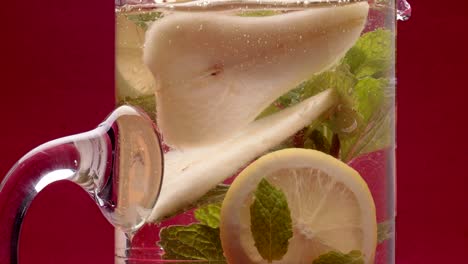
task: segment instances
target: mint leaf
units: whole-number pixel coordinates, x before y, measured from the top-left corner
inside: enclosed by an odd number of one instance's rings
[[[321,73],[304,82],[280,97],[260,114],[257,119],[264,117],[279,111],[284,108],[292,106],[304,100],[330,88],[334,88],[338,90],[339,94],[345,99],[351,91],[357,81],[357,80],[351,72],[349,66],[343,63],[332,70]]]
[[[282,108],[279,104],[275,103],[273,103],[261,112],[256,118],[256,119],[260,119],[264,117],[268,116],[277,112],[281,110]]]
[[[320,256],[311,263],[314,264],[364,264],[364,260],[361,252],[357,250],[353,250],[347,254],[339,253],[341,252],[331,251],[329,252]]]
[[[314,149],[325,153],[331,155],[337,159],[339,155],[340,146],[340,142],[337,134],[332,131],[327,122],[323,122],[319,126],[313,124],[308,127],[304,135],[304,143],[302,147],[309,149]]]
[[[250,207],[251,225],[251,230],[255,243],[256,248],[261,256],[270,263],[274,260],[281,260],[288,250],[289,239],[293,236],[292,227],[292,221],[286,197],[282,191],[272,185],[267,180],[262,179],[254,193],[254,201]]]
[[[377,240],[379,244],[393,237],[393,226],[391,220],[383,222],[382,222],[378,224],[377,235],[378,236]]]
[[[200,207],[208,204],[215,203],[220,203],[223,201],[226,194],[229,188],[229,185],[225,184],[218,184],[217,186],[209,191],[194,203],[193,202],[192,208],[195,207]]]
[[[161,230],[159,244],[165,251],[164,259],[191,260],[204,260],[210,263],[226,263],[223,254],[219,233],[219,227],[221,203],[224,198],[229,186],[225,184],[219,184],[198,200],[189,206],[180,211],[176,212],[174,216],[194,207],[199,207],[194,212],[196,219],[202,223],[198,224],[193,224],[186,226],[173,226],[167,227]]]
[[[339,105],[338,105],[330,119],[329,125],[335,133],[339,134],[341,138],[347,138],[356,136],[361,128],[365,127],[369,122],[372,116],[382,105],[385,98],[384,93],[389,83],[384,79],[365,78],[358,81],[355,86],[351,88],[351,92],[346,94],[342,93],[340,94],[343,99]]]
[[[322,117],[319,121],[315,122],[308,127],[304,136],[298,134],[292,137],[296,146],[314,149],[339,157],[346,162],[359,155],[387,147],[392,141],[391,125],[393,121],[392,110],[393,101],[391,92],[390,81],[381,77],[388,76],[393,64],[393,35],[391,31],[384,29],[379,29],[364,34],[348,52],[339,65],[332,69],[314,76],[279,98],[262,113],[259,118],[269,115],[296,104],[329,88],[335,88],[340,98],[339,102],[333,110]],[[324,133],[324,127],[331,131],[331,133]],[[302,142],[297,142],[298,137]]]
[[[390,126],[392,121],[391,111],[391,102],[385,93],[390,82],[386,79],[376,79],[368,77],[360,80],[355,86],[352,96],[352,109],[355,113],[354,117],[355,126],[350,134],[340,133],[341,153],[341,160],[348,161],[359,155],[377,150],[389,145],[391,142]]]
[[[387,72],[391,69],[393,62],[393,35],[390,30],[382,29],[377,29],[377,30],[366,33],[358,40],[354,47],[349,50],[343,61],[351,67],[351,72],[359,79],[369,76],[377,78],[385,76]]]
[[[163,17],[163,14],[160,12],[145,12],[147,13],[129,14],[127,15],[127,19],[133,22],[138,26],[144,30],[146,31],[147,30],[150,23],[155,21]]]
[[[372,116],[383,104],[385,100],[384,93],[389,84],[388,80],[384,79],[365,78],[359,81],[356,85],[354,89],[353,97],[354,101],[354,105],[357,111],[365,122],[369,121]]]
[[[224,258],[219,234],[220,232],[218,228],[212,228],[208,226],[200,224],[194,224],[186,226],[172,226],[161,229],[159,245],[164,249],[165,253],[163,256],[164,259],[181,260],[203,260],[216,263],[225,263],[225,258]]]
[[[329,88],[334,88],[337,92],[340,98],[339,104],[336,106],[334,111],[331,116],[328,116],[328,120],[323,120],[322,126],[330,129],[332,133],[327,133],[328,142],[331,144],[331,139],[334,134],[339,134],[343,132],[348,133],[349,128],[354,125],[355,117],[355,112],[352,108],[353,99],[352,96],[354,87],[358,81],[350,71],[350,67],[345,64],[341,64],[334,69],[320,74],[307,81],[303,90],[303,99],[307,98],[325,90]],[[317,126],[317,124],[313,124],[313,126]]]
[[[352,73],[349,65],[345,64],[341,64],[332,70],[324,72],[313,77],[309,80],[305,82],[303,89],[302,99],[305,99],[317,94],[327,89],[332,88],[336,89],[340,96],[342,100],[346,100],[352,91],[352,89],[358,80],[355,77]]]
[[[316,130],[311,131],[309,135],[308,134],[304,142],[304,148],[310,149],[314,149],[328,154],[330,153],[331,141],[326,137],[325,137],[321,131],[316,129]]]
[[[156,101],[154,93],[149,95],[144,95],[136,98],[126,97],[121,100],[117,103],[118,106],[127,104],[130,105],[137,106],[144,110],[147,115],[154,121],[156,122]]]
[[[215,203],[213,204],[209,204],[202,207],[198,208],[194,211],[195,218],[203,224],[204,224],[213,228],[215,228],[219,227],[220,219],[221,203]]]
[[[304,84],[301,84],[296,88],[288,92],[280,97],[273,103],[264,110],[256,119],[259,119],[275,113],[279,111],[284,108],[292,106],[302,101],[303,101],[303,88]]]
[[[179,210],[178,210],[162,219],[158,219],[158,221],[164,220],[180,214],[185,212],[193,208],[202,207],[209,205],[209,204],[220,203],[223,201],[226,194],[229,188],[229,185],[225,184],[218,184],[217,186],[209,191],[204,195],[194,202]]]
[[[278,104],[283,107],[290,106],[292,106],[302,101],[303,101],[304,85],[299,85],[298,87],[281,96],[277,101]]]
[[[332,70],[319,74],[304,82],[294,89],[288,92],[280,97],[260,114],[257,119],[264,117],[277,112],[284,108],[292,106],[329,88],[335,88],[343,101],[350,101],[349,96],[354,86],[357,82],[357,80],[351,72],[348,65],[342,64]]]

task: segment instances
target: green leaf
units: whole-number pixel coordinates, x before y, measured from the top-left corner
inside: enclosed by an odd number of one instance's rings
[[[393,53],[393,34],[390,30],[382,29],[377,29],[377,30],[366,33],[358,40],[354,47],[349,50],[343,61],[351,67],[351,72],[359,79],[369,76],[377,78],[385,76],[386,74],[392,67],[394,54]]]
[[[130,14],[127,15],[127,19],[133,22],[138,26],[144,30],[146,31],[148,29],[148,25],[153,22],[163,17],[163,14],[160,12],[144,12],[146,13]]]
[[[163,256],[164,259],[179,260],[203,260],[208,261],[211,263],[225,263],[225,259],[223,255],[219,233],[219,229],[200,224],[194,224],[186,226],[172,226],[161,229],[160,240],[159,245],[164,249],[165,253]]]
[[[305,145],[315,149],[323,150],[327,150],[326,153],[329,153],[330,147],[325,146],[321,148],[317,147],[325,143],[326,144],[331,145],[333,136],[336,134],[349,134],[348,130],[353,126],[357,118],[352,106],[354,102],[353,97],[354,89],[358,81],[352,73],[351,74],[350,67],[346,64],[342,64],[331,70],[320,74],[314,77],[305,83],[302,97],[305,99],[329,88],[333,88],[337,91],[340,98],[339,104],[335,108],[333,113],[327,118],[329,119],[323,121],[321,125],[312,124],[325,131],[319,131],[324,135],[322,139],[316,131],[314,138],[306,137]]]
[[[316,129],[312,131],[306,136],[304,143],[304,148],[310,149],[314,149],[328,154],[330,153],[331,142],[320,130]]]
[[[256,119],[260,119],[264,117],[268,116],[277,112],[281,110],[281,107],[274,103],[273,103],[265,109],[256,117]]]
[[[189,210],[194,208],[208,206],[206,205],[217,203],[222,203],[227,192],[229,188],[229,185],[225,184],[218,184],[217,186],[209,191],[204,195],[201,197],[196,201],[190,204],[185,207],[180,209],[169,215],[164,217],[163,219],[157,219],[157,222],[170,218],[183,213]]]
[[[393,225],[391,221],[391,220],[383,222],[382,222],[378,224],[377,234],[378,236],[377,240],[379,244],[393,237]]]
[[[342,64],[329,71],[324,72],[313,77],[309,80],[305,82],[303,86],[303,90],[302,99],[305,99],[315,95],[327,89],[332,88],[336,89],[342,100],[347,100],[351,93],[353,88],[357,81],[354,75],[351,73],[350,68],[347,64]]]
[[[272,185],[267,180],[262,179],[254,193],[255,200],[250,207],[251,225],[251,230],[255,243],[256,248],[261,256],[270,263],[274,260],[281,260],[288,250],[289,240],[293,235],[292,228],[292,221],[286,197],[282,191]]]
[[[314,260],[312,264],[364,264],[364,260],[361,252],[357,250],[353,250],[347,254],[339,253],[341,252],[331,251],[318,257],[318,258]]]
[[[352,97],[352,111],[356,114],[348,119],[354,118],[355,125],[351,133],[340,133],[341,151],[341,160],[348,161],[359,155],[377,150],[385,147],[391,144],[391,131],[390,129],[392,120],[391,111],[391,104],[393,101],[387,96],[385,92],[388,88],[389,83],[387,79],[376,79],[368,77],[360,80],[356,85]]]
[[[264,110],[256,119],[259,119],[275,113],[279,111],[284,108],[292,106],[302,101],[304,99],[302,98],[303,92],[303,87],[304,83],[300,85],[296,88],[288,92],[280,97],[273,103]]]
[[[261,113],[257,119],[264,117],[277,112],[284,108],[292,106],[304,100],[330,88],[335,88],[338,92],[342,101],[350,101],[349,97],[355,84],[357,83],[357,80],[351,72],[349,66],[344,64],[338,66],[332,70],[316,75],[309,80],[302,83],[297,87],[278,98],[278,99]]]
[[[330,88],[333,88],[337,90],[342,100],[348,100],[354,86],[357,82],[357,80],[351,72],[349,66],[345,64],[341,64],[333,69],[314,76],[310,79],[302,83],[295,88],[286,93],[277,99],[276,101],[263,111],[257,119],[261,118],[279,111],[284,108],[292,106],[301,102],[306,99]]]
[[[226,194],[229,188],[229,185],[225,184],[218,184],[217,186],[209,191],[194,203],[193,202],[192,208],[195,207],[201,207],[208,204],[215,203],[220,203],[223,201]]]
[[[303,89],[304,89],[303,85],[299,85],[298,87],[281,96],[278,100],[277,102],[280,106],[285,107],[293,106],[294,105],[302,101],[303,101],[303,93],[304,93]]]
[[[213,228],[215,228],[219,227],[220,219],[221,203],[215,203],[213,204],[209,204],[202,207],[198,208],[194,211],[195,218],[203,224],[204,224]]]
[[[350,160],[359,155],[381,149],[391,145],[392,139],[391,125],[393,121],[392,110],[393,98],[391,92],[393,88],[389,87],[390,81],[381,77],[389,76],[393,61],[393,35],[391,31],[383,29],[379,29],[365,34],[357,41],[354,47],[350,49],[341,63],[332,69],[314,76],[279,98],[262,113],[260,117],[266,116],[296,104],[329,88],[335,88],[340,98],[339,102],[332,111],[322,116],[321,121],[312,123],[307,129],[306,135],[302,138],[303,142],[295,145],[319,150],[341,158],[345,162]],[[325,127],[332,132],[325,134],[319,129]]]
[[[359,81],[356,85],[354,89],[353,97],[354,101],[354,106],[357,111],[365,122],[369,121],[372,116],[383,104],[385,100],[385,89],[389,86],[388,80],[384,79],[365,78]]]

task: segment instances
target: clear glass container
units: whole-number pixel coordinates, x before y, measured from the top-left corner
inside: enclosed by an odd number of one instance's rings
[[[88,192],[115,229],[115,263],[328,263],[394,263],[395,189],[395,53],[396,19],[405,20],[412,14],[408,3],[382,0],[368,1],[257,1],[177,1],[115,0],[116,32],[116,110],[96,130],[46,143],[31,151],[14,166],[0,186],[0,263],[18,263],[17,250],[22,220],[31,201],[48,184],[61,180],[72,180]]]
[[[166,261],[175,259],[261,263],[268,262],[260,253],[260,242],[252,238],[255,228],[241,208],[252,206],[252,193],[246,196],[234,194],[228,196],[249,201],[223,201],[227,190],[238,174],[243,178],[251,178],[249,169],[256,171],[256,159],[269,159],[267,153],[274,152],[281,156],[277,162],[285,161],[284,168],[298,166],[295,159],[290,160],[282,150],[300,153],[297,149],[314,150],[330,155],[357,171],[370,191],[375,208],[374,221],[378,224],[370,232],[349,227],[341,221],[346,215],[327,216],[327,210],[344,210],[345,203],[316,208],[307,193],[317,191],[313,182],[295,182],[302,189],[293,194],[285,189],[289,207],[299,206],[291,203],[312,203],[293,209],[301,212],[292,212],[292,228],[294,235],[288,241],[296,256],[286,255],[277,263],[311,263],[321,255],[331,251],[346,253],[352,250],[362,251],[364,263],[393,263],[394,194],[395,180],[394,168],[395,82],[395,3],[391,1],[197,1],[162,3],[121,1],[116,7],[116,48],[117,104],[139,105],[153,118],[158,127],[165,153],[165,171],[160,198],[147,225],[133,237],[132,246],[139,249],[126,253],[135,258],[147,251]],[[201,253],[195,244],[201,240],[176,236],[181,232],[199,232],[192,230],[209,225],[221,238],[208,244],[225,254]],[[326,248],[314,249],[314,235],[302,241],[298,237],[302,235],[320,233],[320,228],[333,229],[318,240],[331,240]],[[314,223],[322,216],[338,226]],[[366,237],[378,236],[377,241],[366,249]],[[351,241],[341,243],[334,240],[335,234]],[[331,103],[327,102],[328,91],[336,94]],[[312,197],[325,200],[326,192]],[[253,188],[244,182],[236,188]],[[285,183],[273,182],[280,190]],[[206,217],[214,217],[214,223],[206,222]],[[366,211],[372,205],[360,205]]]

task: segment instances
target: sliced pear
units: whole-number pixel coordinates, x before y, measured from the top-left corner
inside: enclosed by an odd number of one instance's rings
[[[189,13],[175,13],[155,23],[147,32],[144,53],[144,61],[156,79],[156,89],[158,124],[164,136],[166,143],[176,148],[183,148],[219,142],[237,133],[248,125],[270,104],[277,98],[314,74],[326,70],[338,61],[357,40],[364,27],[369,7],[366,1],[342,6],[319,7],[272,16],[262,17],[244,17],[219,14]]]
[[[145,32],[144,29],[138,26],[132,21],[129,20],[126,14],[122,13],[117,13],[116,18],[116,97],[121,100],[126,97],[130,97],[134,98],[140,96],[154,93],[155,87],[155,82],[151,73],[144,64],[142,59],[143,55],[142,46],[143,48]]]
[[[181,150],[174,150],[165,155],[164,177],[162,187],[158,201],[151,214],[149,221],[157,221],[194,202],[219,183],[231,176],[240,168],[280,143],[310,123],[336,104],[337,100],[335,92],[329,89],[294,106],[254,122],[241,131],[235,136],[222,143],[212,145]]]

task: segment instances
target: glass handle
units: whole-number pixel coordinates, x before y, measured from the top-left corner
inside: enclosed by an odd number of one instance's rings
[[[103,214],[115,228],[129,235],[138,230],[145,222],[157,200],[162,180],[162,173],[163,163],[161,146],[157,132],[151,120],[142,112],[135,108],[123,106],[118,108],[100,125],[94,130],[84,133],[55,140],[41,145],[28,153],[18,161],[8,173],[0,186],[0,263],[18,263],[18,247],[22,222],[27,213],[27,209],[37,194],[50,184],[63,180],[69,180],[81,186],[93,198]]]

